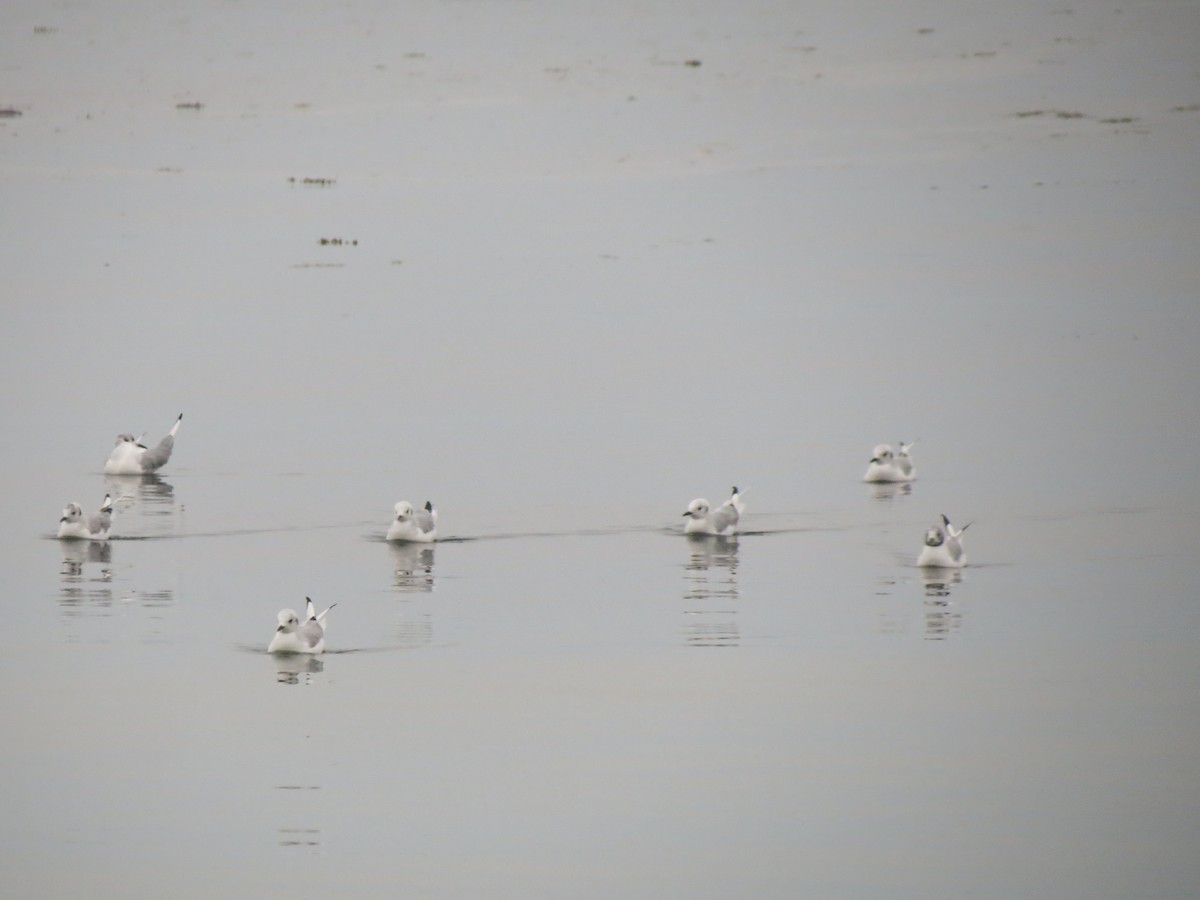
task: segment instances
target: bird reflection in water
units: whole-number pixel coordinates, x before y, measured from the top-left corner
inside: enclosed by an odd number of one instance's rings
[[[872,499],[876,500],[887,501],[910,495],[913,489],[913,483],[872,483],[869,485]]]
[[[312,674],[322,673],[324,667],[324,660],[307,654],[293,653],[291,654],[272,654],[277,672],[277,682],[285,684],[312,684]]]
[[[63,556],[60,572],[62,584],[59,601],[65,613],[76,615],[81,614],[85,605],[97,604],[108,608],[113,603],[111,558],[112,548],[109,542],[83,541],[59,541]],[[87,567],[98,564],[101,568],[94,574],[89,574]]]
[[[703,647],[732,647],[741,643],[736,619],[738,600],[737,572],[738,562],[738,544],[737,539],[696,534],[688,536],[689,559],[684,568],[684,613],[687,618],[684,627],[684,638],[686,646]]]
[[[434,545],[409,542],[387,542],[393,557],[394,575],[394,583],[397,590],[404,593],[413,593],[432,592],[434,585],[433,567],[434,567]]]
[[[114,498],[117,509],[115,520],[124,526],[120,533],[127,536],[158,537],[170,535],[174,529],[177,510],[174,486],[155,474],[139,475],[105,475],[105,483]]]
[[[432,593],[434,589],[434,545],[409,542],[387,542],[393,558],[394,587],[397,592],[408,595],[419,595]],[[397,631],[399,646],[412,648],[427,646],[432,643],[433,635],[432,613],[417,600],[417,596],[412,596],[403,605]]]
[[[952,589],[963,582],[961,570],[937,569],[921,569],[921,575],[925,592],[925,637],[929,640],[943,640],[950,635],[961,631],[962,623],[962,614],[958,606],[951,599]]]
[[[146,515],[162,515],[169,514],[174,504],[174,486],[154,473],[143,475],[105,475],[105,482],[113,496],[121,499],[136,500]]]

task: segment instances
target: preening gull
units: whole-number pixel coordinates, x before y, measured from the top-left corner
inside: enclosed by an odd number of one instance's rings
[[[181,412],[169,433],[153,448],[148,448],[130,433],[122,433],[117,436],[116,444],[104,468],[105,475],[136,475],[152,473],[161,468],[169,459],[173,450],[174,440],[182,420]]]

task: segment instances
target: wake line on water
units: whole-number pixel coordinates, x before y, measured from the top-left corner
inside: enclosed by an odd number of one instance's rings
[[[123,535],[111,534],[106,542],[125,542],[170,540],[190,538],[209,538],[235,536],[301,532],[323,530],[357,528],[369,523],[362,521],[348,523],[337,523],[234,529],[204,532],[181,532],[159,535]],[[90,541],[86,539],[69,539],[74,543],[105,543],[101,541]],[[62,540],[54,534],[42,534],[43,539]]]
[[[536,538],[593,537],[654,533],[697,540],[734,541],[743,537],[755,537],[799,533],[830,532],[849,530],[843,526],[806,526],[771,529],[757,529],[741,531],[733,535],[723,536],[695,533],[686,535],[682,528],[675,526],[633,526],[627,527],[601,529],[597,528],[550,531],[511,532],[472,535],[457,535],[438,538],[435,542],[425,543],[387,541],[383,533],[366,534],[363,539],[373,542],[423,547],[447,543],[459,543]]]
[[[654,533],[699,540],[729,541],[747,537],[758,537],[791,534],[845,531],[849,527],[829,525],[754,529],[742,531],[730,536],[722,536],[699,534],[685,534],[682,528],[675,526],[639,526],[493,533],[472,535],[450,535],[429,543],[417,543],[413,546],[433,546],[437,544],[458,544],[486,541],[574,537],[597,537]],[[371,523],[359,521],[347,523],[335,523],[231,529],[201,532],[181,532],[159,535],[110,535],[107,543],[122,542],[157,541],[291,533],[356,528]],[[408,543],[387,541],[383,531],[364,535],[364,541],[402,545]],[[105,543],[84,539],[69,539],[69,543]],[[47,540],[62,540],[52,533],[45,533],[40,536]]]
[[[326,649],[320,654],[286,653],[273,653],[268,651],[262,646],[237,643],[234,647],[240,651],[268,657],[298,661],[319,660],[325,656],[361,653],[394,652],[411,648],[398,646],[394,647],[384,646],[353,648]]]

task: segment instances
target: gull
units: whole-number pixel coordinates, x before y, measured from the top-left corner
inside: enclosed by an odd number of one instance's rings
[[[910,455],[911,448],[915,445],[915,441],[908,443],[900,441],[896,452],[895,461],[897,469],[902,477],[901,481],[912,481],[916,479],[916,471]]]
[[[880,444],[875,447],[863,480],[871,483],[910,482],[917,476],[909,452],[915,441],[908,444],[900,441],[898,454],[889,444]]]
[[[75,502],[68,503],[63,510],[57,537],[61,539],[77,539],[101,541],[108,540],[111,526],[113,506],[111,496],[106,494],[99,512],[86,518],[80,505]]]
[[[427,501],[423,510],[417,510],[407,501],[402,501],[395,504],[395,517],[388,530],[385,540],[392,541],[421,542],[432,542],[436,539],[438,514],[431,501]]]
[[[336,604],[317,615],[312,600],[306,597],[307,607],[307,618],[302,624],[297,613],[291,609],[283,609],[278,614],[278,627],[267,649],[271,653],[286,653],[319,654],[325,650],[325,636],[324,621],[327,614]]]
[[[917,559],[917,566],[933,568],[962,568],[966,563],[966,556],[961,537],[971,523],[958,530],[952,525],[944,513],[941,517],[942,525],[928,529],[925,534],[923,547]]]
[[[169,460],[173,449],[174,438],[179,429],[182,419],[181,412],[169,433],[153,448],[149,449],[141,443],[141,438],[127,432],[118,435],[115,446],[103,469],[106,475],[137,475],[155,472]]]
[[[689,519],[684,528],[685,534],[704,534],[722,536],[729,536],[736,533],[738,521],[745,508],[740,499],[738,488],[734,486],[728,500],[714,511],[710,511],[710,507],[707,499],[699,498],[692,501],[683,515]]]

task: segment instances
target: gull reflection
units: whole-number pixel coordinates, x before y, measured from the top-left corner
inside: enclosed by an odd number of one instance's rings
[[[97,563],[107,565],[111,563],[111,552],[112,544],[108,542],[88,541],[59,541],[63,556],[61,573],[64,577],[64,581],[70,578],[82,579],[84,565],[90,563]]]
[[[62,584],[59,601],[64,613],[71,615],[81,615],[88,604],[110,607],[113,601],[111,558],[112,549],[110,542],[80,541],[59,541],[63,556],[60,572]],[[86,567],[100,565],[99,571],[90,574]]]
[[[323,672],[325,662],[320,658],[311,655],[295,653],[289,654],[278,654],[272,654],[277,674],[277,679],[279,683],[294,685],[303,683],[312,684],[312,675]]]
[[[879,482],[869,484],[872,499],[877,500],[891,500],[912,494],[913,483],[891,483]]]
[[[952,634],[961,631],[962,623],[962,614],[958,606],[951,599],[951,591],[962,582],[962,574],[960,570],[937,569],[921,569],[921,576],[925,592],[925,639],[942,640]]]
[[[128,502],[136,501],[146,515],[169,515],[174,505],[174,487],[159,476],[154,474],[145,475],[105,475],[105,482],[112,496]]]
[[[127,537],[158,537],[170,535],[174,529],[177,510],[173,485],[154,474],[140,475],[105,475],[105,482],[115,501],[116,509],[114,520],[120,534]]]
[[[320,846],[320,830],[316,828],[304,827],[280,827],[278,831],[278,844],[282,847],[316,848]]]
[[[684,567],[684,639],[686,645],[700,647],[725,647],[736,646],[741,642],[736,620],[738,595],[737,575],[738,561],[738,543],[736,539],[697,534],[688,536],[689,558]]]
[[[389,549],[393,557],[394,575],[394,585],[398,591],[405,593],[431,592],[434,587],[433,567],[434,563],[434,546],[429,544],[421,544],[410,542],[388,542]]]

